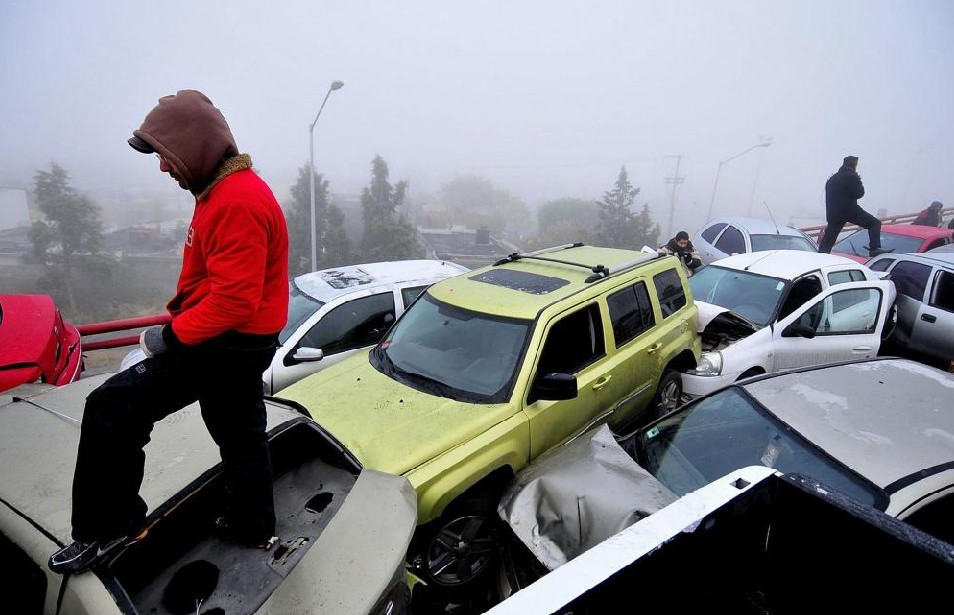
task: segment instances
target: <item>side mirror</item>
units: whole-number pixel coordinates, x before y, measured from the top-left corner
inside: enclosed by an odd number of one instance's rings
[[[319,361],[323,359],[323,352],[320,348],[300,347],[290,356],[291,362],[286,358],[286,365]]]
[[[795,322],[790,324],[783,329],[781,335],[783,337],[803,337],[809,339],[814,338],[816,333],[814,329],[807,325]]]
[[[544,400],[564,400],[576,398],[578,393],[576,376],[574,374],[562,373],[550,373],[537,380],[533,387],[531,394],[532,398]]]

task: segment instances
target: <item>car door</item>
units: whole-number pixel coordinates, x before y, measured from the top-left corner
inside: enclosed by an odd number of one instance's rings
[[[562,400],[534,400],[532,384],[528,393],[525,411],[528,417],[531,448],[530,460],[596,424],[605,422],[612,412],[616,398],[612,385],[613,375],[606,360],[605,331],[601,306],[595,300],[585,305],[565,312],[548,323],[534,370],[534,381],[549,373],[575,374],[577,382],[577,394],[575,398]]]
[[[770,364],[774,366],[774,371],[859,358],[875,357],[878,353],[886,321],[896,297],[894,285],[888,281],[867,281],[843,283],[827,289],[775,324],[772,334],[774,356]],[[808,335],[792,332],[797,324],[807,328]]]
[[[272,393],[279,391],[307,375],[324,369],[376,343],[382,338],[395,319],[395,290],[389,289],[371,294],[349,295],[325,305],[288,339],[272,361]],[[316,355],[315,350],[321,350],[320,359]]]
[[[930,281],[926,290],[925,301],[910,305],[915,311],[910,339],[910,347],[914,350],[920,351],[940,359],[946,360],[954,358],[954,271],[936,267],[930,276]]]

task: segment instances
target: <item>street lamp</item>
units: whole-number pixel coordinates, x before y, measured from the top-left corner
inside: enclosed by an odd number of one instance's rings
[[[314,130],[321,112],[331,92],[340,89],[345,84],[341,81],[335,80],[331,84],[321,104],[314,120],[310,126],[310,176],[309,180],[310,190],[311,242],[311,271],[317,271],[317,249],[316,226],[315,182],[314,145]]]
[[[708,211],[706,219],[711,219],[716,191],[721,170],[726,163],[739,157],[759,147],[767,147],[771,145],[771,141],[763,138],[763,141],[754,145],[739,153],[724,160],[719,162],[717,172],[714,183]]]

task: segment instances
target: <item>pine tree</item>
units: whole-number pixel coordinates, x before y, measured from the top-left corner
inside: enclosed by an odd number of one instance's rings
[[[424,253],[418,241],[416,230],[399,210],[404,203],[407,191],[407,181],[402,181],[393,186],[389,181],[389,170],[387,164],[379,154],[372,162],[372,173],[370,185],[363,189],[361,198],[364,232],[361,243],[361,260],[368,262],[418,258]]]
[[[46,266],[46,274],[41,282],[50,289],[65,289],[71,312],[76,313],[77,307],[73,283],[73,274],[76,267],[78,254],[98,254],[101,248],[103,227],[98,206],[71,186],[69,172],[52,162],[49,171],[39,171],[34,178],[34,194],[36,204],[45,220],[35,222],[30,229],[30,239],[33,245],[34,256]]]
[[[315,232],[318,269],[350,263],[350,244],[343,226],[344,214],[338,206],[329,203],[328,182],[321,174],[315,173]],[[309,177],[310,167],[306,164],[299,169],[298,177],[291,190],[292,200],[286,207],[286,218],[289,236],[289,268],[292,276],[311,271],[311,214]]]
[[[640,187],[634,187],[629,180],[625,167],[622,166],[613,189],[604,193],[603,200],[597,203],[599,220],[596,231],[596,239],[600,246],[633,249],[640,249],[645,243],[654,244],[655,239],[646,242],[646,237],[658,235],[658,225],[654,224],[649,215],[648,205],[644,205],[642,213],[637,216],[632,210],[633,201],[640,191]]]

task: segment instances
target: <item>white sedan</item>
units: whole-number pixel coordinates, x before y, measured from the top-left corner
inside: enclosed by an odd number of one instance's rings
[[[754,375],[846,360],[875,357],[894,323],[896,292],[894,284],[856,261],[835,255],[798,251],[779,250],[741,254],[719,260],[697,272],[689,281],[699,310],[703,353],[697,366],[682,373],[684,395],[691,398],[707,394],[735,381]]]
[[[734,254],[771,250],[795,250],[811,252],[817,252],[817,247],[813,240],[800,230],[793,227],[777,224],[772,220],[757,218],[733,216],[712,218],[691,237],[693,245],[705,265]]]
[[[279,347],[270,366],[262,373],[266,394],[272,395],[307,375],[317,372],[377,343],[395,320],[421,292],[436,281],[468,271],[466,267],[444,260],[416,259],[351,265],[326,269],[297,276],[291,281],[288,323],[279,335]],[[144,355],[138,347],[123,359],[121,371],[144,359]]]

